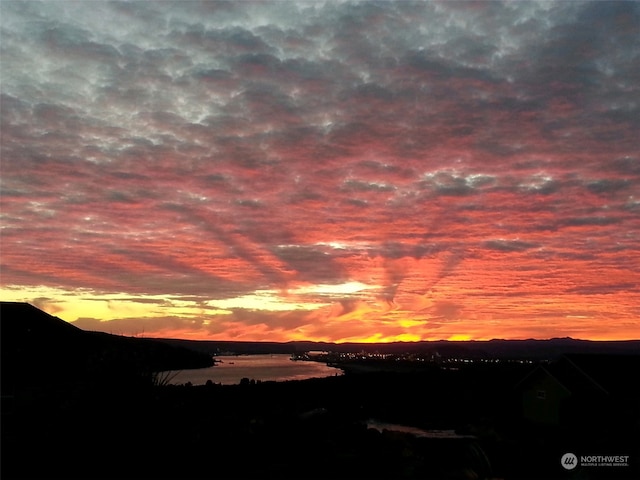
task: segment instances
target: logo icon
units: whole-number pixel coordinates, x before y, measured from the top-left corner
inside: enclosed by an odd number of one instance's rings
[[[567,470],[571,470],[577,467],[577,463],[578,464],[576,455],[572,453],[565,453],[561,458],[560,462],[561,462],[562,467]]]

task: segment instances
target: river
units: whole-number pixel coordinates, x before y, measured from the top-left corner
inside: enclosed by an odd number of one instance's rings
[[[308,361],[290,361],[290,355],[282,354],[263,355],[216,356],[216,366],[202,369],[196,369],[168,372],[170,379],[168,383],[173,384],[185,384],[189,382],[194,385],[204,385],[209,379],[214,383],[225,385],[232,385],[240,383],[241,379],[245,378],[263,381],[277,381],[300,380],[311,378],[320,378],[343,374],[341,370],[320,362]]]
[[[475,438],[475,436],[463,434],[459,434],[454,430],[444,430],[440,429],[436,430],[426,430],[416,427],[384,422],[374,419],[369,419],[366,424],[368,429],[374,429],[380,432],[384,432],[385,430],[409,434],[420,438],[443,439],[452,439]]]

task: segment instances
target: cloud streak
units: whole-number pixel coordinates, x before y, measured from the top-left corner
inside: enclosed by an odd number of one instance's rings
[[[2,297],[50,304],[61,317],[97,329],[139,332],[202,338],[362,340],[572,336],[588,338],[638,338],[638,302],[640,177],[638,92],[640,53],[636,45],[640,9],[635,2],[185,2],[7,2],[1,4],[2,50],[1,134]],[[91,300],[116,302],[116,310],[86,310]],[[121,312],[126,298],[135,305],[136,317]],[[144,300],[165,298],[163,308]],[[214,302],[227,302],[220,313]],[[365,285],[354,292],[347,285]]]

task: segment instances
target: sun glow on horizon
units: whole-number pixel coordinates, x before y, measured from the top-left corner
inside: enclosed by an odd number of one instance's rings
[[[481,324],[474,318],[456,318],[444,323],[439,317],[410,318],[397,307],[391,308],[384,302],[373,301],[379,293],[379,289],[356,282],[334,285],[312,285],[291,289],[280,297],[277,292],[256,292],[255,296],[240,297],[223,302],[202,302],[186,297],[168,297],[157,295],[135,295],[123,293],[102,293],[89,290],[68,290],[43,286],[29,288],[5,286],[0,289],[0,295],[4,301],[22,301],[30,303],[81,328],[134,336],[141,335],[163,338],[182,338],[194,340],[229,340],[286,342],[300,340],[346,343],[377,343],[445,340],[456,341],[484,341],[496,338],[513,339],[568,337],[595,340],[626,340],[640,337],[631,330],[612,331],[609,335],[588,333],[597,326],[598,318],[592,318],[587,315],[576,315],[576,321],[583,324],[578,328],[558,328],[567,315],[560,315],[555,321],[547,320],[545,330],[535,321],[529,329],[523,324],[518,330],[495,321]],[[450,305],[435,306],[439,314],[459,315]],[[325,301],[300,303],[296,298],[308,298],[313,292]],[[434,335],[433,322],[438,324],[438,334]]]
[[[448,338],[447,339],[447,340],[452,341],[466,341],[473,340],[470,335],[466,334],[459,334],[460,333],[452,335]]]

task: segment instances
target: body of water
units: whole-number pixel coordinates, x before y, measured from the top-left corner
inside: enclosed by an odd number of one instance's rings
[[[384,422],[374,419],[369,419],[367,422],[367,428],[374,429],[383,432],[386,430],[394,432],[406,433],[421,438],[446,439],[476,438],[474,436],[459,434],[454,430],[425,430],[420,428],[397,424]]]
[[[343,374],[341,370],[320,362],[308,361],[291,361],[289,355],[281,354],[268,355],[217,356],[215,366],[209,368],[185,370],[170,373],[171,377],[170,384],[185,384],[189,382],[194,385],[204,385],[208,380],[224,385],[232,385],[240,383],[241,379],[245,378],[263,381],[277,381],[300,380],[311,378],[319,378]]]

